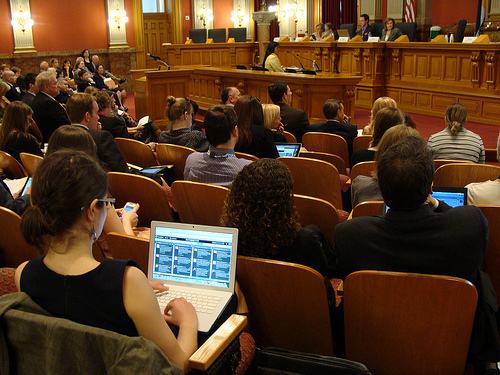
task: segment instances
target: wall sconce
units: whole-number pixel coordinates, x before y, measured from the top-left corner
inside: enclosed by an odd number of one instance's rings
[[[198,18],[202,21],[204,29],[206,26],[206,22],[209,22],[213,20],[213,16],[212,11],[211,9],[205,9],[205,5],[203,3],[202,7],[197,15]]]
[[[279,4],[279,0],[278,0],[276,5],[272,6],[269,7],[269,12],[274,12],[276,13],[276,17],[278,24],[280,23],[281,19],[279,17],[280,9]]]
[[[27,27],[31,27],[34,23],[34,22],[30,17],[30,16],[29,12],[22,12],[21,6],[19,12],[14,12],[13,17],[11,23],[14,28],[19,27],[24,34],[25,32]]]
[[[238,24],[238,27],[241,27],[244,22],[246,24],[248,21],[248,17],[243,10],[242,11],[239,5],[238,7],[238,11],[233,11],[232,14],[231,21]]]
[[[285,8],[284,9],[280,11],[279,16],[281,18],[294,18],[294,20],[297,24],[299,18],[301,18],[304,14],[304,13],[303,9],[299,9],[298,6],[297,0],[294,0],[294,4],[287,4]]]
[[[118,29],[119,30],[120,30],[122,22],[123,24],[127,22],[128,22],[128,17],[126,17],[126,11],[124,10],[119,10],[118,6],[117,4],[117,8],[111,12],[111,16],[108,20],[111,26],[114,22],[115,23]]]

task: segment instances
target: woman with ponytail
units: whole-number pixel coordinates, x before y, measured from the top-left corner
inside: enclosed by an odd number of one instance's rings
[[[447,127],[441,132],[431,135],[428,142],[428,146],[431,150],[435,159],[452,159],[469,161],[477,163],[485,163],[485,152],[483,143],[480,136],[468,130],[463,126],[467,119],[467,112],[465,106],[460,103],[451,103],[446,110],[445,121]]]

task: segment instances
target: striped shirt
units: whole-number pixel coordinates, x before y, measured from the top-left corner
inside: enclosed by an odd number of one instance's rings
[[[485,163],[485,153],[483,143],[480,136],[462,127],[462,129],[455,135],[453,135],[448,127],[442,131],[435,134],[431,135],[428,142],[428,146],[432,152],[435,159],[449,159],[464,160],[479,163]]]

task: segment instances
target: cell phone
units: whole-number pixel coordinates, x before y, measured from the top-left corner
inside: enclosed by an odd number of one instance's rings
[[[135,208],[137,204],[138,203],[129,202],[128,201],[124,207],[122,212],[129,212]],[[122,216],[121,214],[120,217]]]
[[[25,183],[25,184],[22,189],[20,196],[22,196],[26,194],[26,190],[31,186],[32,178],[33,177],[28,177]]]

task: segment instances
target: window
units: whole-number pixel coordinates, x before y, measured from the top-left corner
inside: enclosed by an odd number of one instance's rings
[[[165,4],[164,0],[142,0],[142,3],[143,13],[164,13],[165,11]]]

